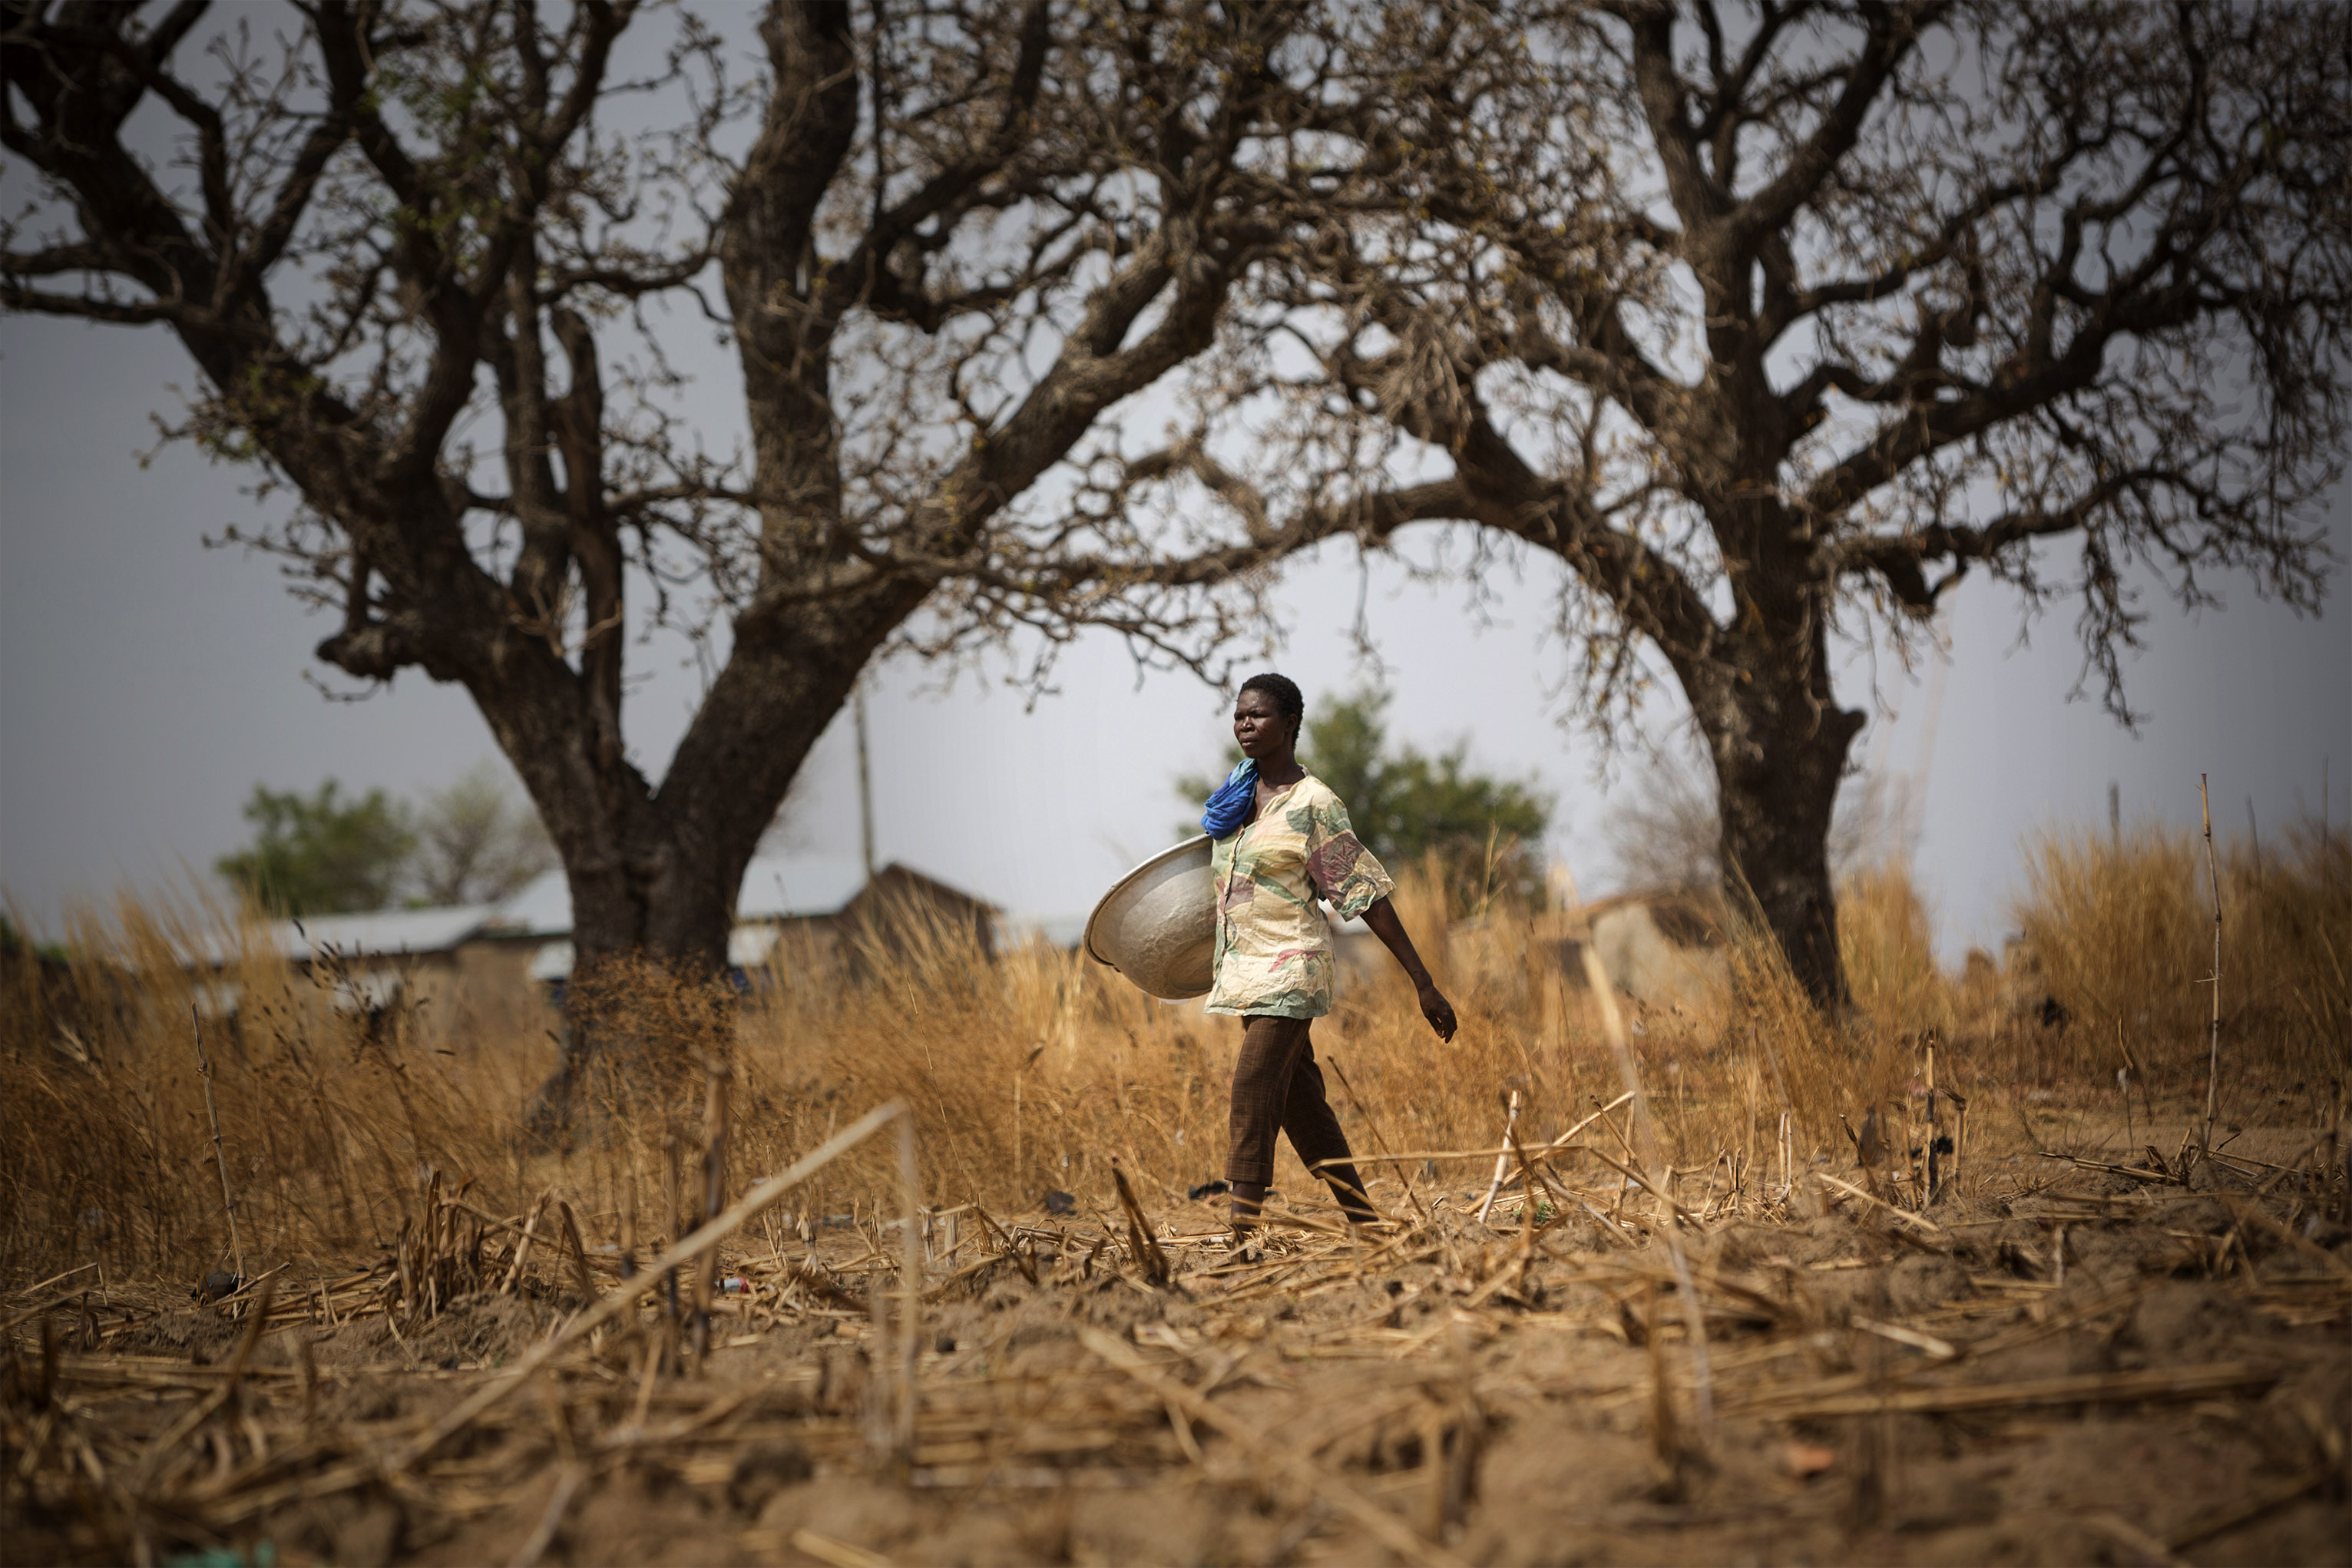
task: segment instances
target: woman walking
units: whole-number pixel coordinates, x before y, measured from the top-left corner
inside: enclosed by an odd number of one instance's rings
[[[1234,709],[1234,734],[1244,759],[1209,800],[1202,823],[1214,841],[1213,866],[1218,897],[1213,984],[1205,1010],[1242,1016],[1244,1036],[1232,1090],[1229,1166],[1235,1244],[1255,1227],[1272,1179],[1276,1132],[1286,1133],[1298,1158],[1330,1184],[1351,1225],[1376,1220],[1344,1134],[1328,1101],[1309,1038],[1311,1021],[1331,1008],[1335,966],[1328,924],[1316,900],[1327,900],[1340,918],[1361,917],[1396,959],[1416,989],[1423,1014],[1443,1041],[1457,1028],[1453,1008],[1434,984],[1390,901],[1394,881],[1353,834],[1344,803],[1295,759],[1305,703],[1297,686],[1279,674],[1260,674],[1243,683]]]

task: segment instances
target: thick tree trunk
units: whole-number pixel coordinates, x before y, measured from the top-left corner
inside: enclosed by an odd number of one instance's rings
[[[757,844],[797,773],[883,638],[919,605],[925,590],[917,581],[882,580],[819,609],[738,620],[736,648],[680,742],[658,791],[615,749],[603,745],[586,679],[557,664],[544,671],[558,692],[521,691],[531,660],[518,658],[475,684],[475,696],[533,796],[565,868],[571,897],[574,973],[610,957],[641,952],[705,976],[722,973],[740,885]],[[567,1022],[564,1062],[542,1090],[530,1120],[541,1135],[554,1135],[570,1117],[583,1069],[605,1045],[576,1009]]]
[[[599,781],[604,786],[585,807],[576,799],[541,807],[563,862],[572,908],[572,978],[564,1010],[562,1060],[536,1094],[525,1119],[531,1136],[544,1142],[562,1142],[596,1094],[588,1091],[599,1059],[632,1079],[644,1064],[632,1064],[625,1049],[632,1042],[599,1026],[594,989],[577,984],[609,958],[635,954],[667,961],[689,976],[715,976],[722,973],[740,881],[756,839],[740,846],[719,846],[668,824],[635,769],[621,762]],[[682,1064],[660,1062],[655,1067],[672,1070]]]
[[[591,736],[574,733],[568,758],[509,752],[530,787],[565,868],[571,896],[575,965],[639,951],[709,974],[723,969],[732,915],[744,870],[793,778],[843,703],[866,649],[804,650],[800,668],[740,652],[705,705],[735,708],[729,687],[755,688],[741,703],[752,710],[708,726],[698,719],[657,792],[625,759],[596,766]],[[697,742],[705,730],[733,731],[723,745]]]
[[[1726,682],[1717,700],[1696,704],[1717,778],[1724,889],[1735,910],[1753,907],[1780,946],[1794,975],[1816,1005],[1826,1009],[1844,1005],[1848,994],[1839,953],[1835,900],[1826,849],[1832,816],[1849,748],[1864,723],[1863,714],[1818,702],[1800,683],[1774,683],[1767,674],[1748,681]]]

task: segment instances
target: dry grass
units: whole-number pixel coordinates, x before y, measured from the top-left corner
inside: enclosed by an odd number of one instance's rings
[[[97,1260],[116,1270],[195,1279],[228,1256],[190,1029],[199,990],[171,959],[228,930],[243,1016],[211,1042],[224,1140],[247,1253],[332,1271],[390,1244],[431,1169],[512,1211],[553,1184],[608,1237],[635,1192],[650,1237],[670,1234],[703,1105],[701,1058],[721,1055],[735,1077],[734,1170],[740,1180],[782,1167],[866,1108],[897,1096],[917,1108],[927,1193],[1017,1213],[1057,1188],[1109,1211],[1111,1157],[1160,1199],[1222,1173],[1233,1025],[1144,998],[1107,970],[1039,946],[986,958],[967,934],[906,916],[839,952],[784,944],[763,994],[747,1003],[640,963],[581,980],[581,1012],[611,1047],[565,1148],[534,1152],[522,1131],[532,1092],[556,1063],[551,1010],[395,1008],[377,1020],[339,1008],[333,966],[298,973],[214,910],[122,907],[77,928],[71,972],[44,974],[26,953],[0,1007],[0,1091],[19,1126],[0,1186],[0,1276],[22,1279]],[[1952,980],[1933,964],[1927,914],[1899,868],[1850,877],[1843,891],[1843,942],[1856,1006],[1833,1024],[1806,1006],[1769,943],[1735,934],[1721,993],[1695,1006],[1637,1012],[1637,1051],[1668,1159],[1684,1170],[1774,1158],[1785,1110],[1800,1162],[1848,1156],[1839,1118],[1916,1099],[1932,1043],[1941,1085],[1989,1102],[1975,1124],[1991,1138],[2004,1098],[2029,1090],[2115,1109],[2115,1071],[2128,1050],[2137,1112],[2184,1113],[2201,1095],[2210,914],[2200,908],[2200,868],[2187,840],[2147,833],[2116,848],[2090,838],[2037,840],[2017,916],[2025,940],[1998,972]],[[1336,1095],[1351,1127],[1375,1122],[1398,1151],[1490,1147],[1510,1090],[1524,1097],[1523,1131],[1546,1137],[1616,1093],[1617,1075],[1584,995],[1541,965],[1523,913],[1500,905],[1433,956],[1464,1023],[1451,1046],[1434,1042],[1393,978],[1355,989],[1315,1037],[1364,1101]],[[2305,830],[2263,858],[2232,849],[2224,867],[2226,1117],[2255,1114],[2298,1082],[2315,1118],[2344,1082],[2352,1003],[2343,960],[2352,921],[2352,853]],[[801,1207],[818,1218],[889,1202],[894,1176],[881,1151],[841,1162]],[[1427,932],[1452,917],[1434,881],[1417,879],[1399,895],[1409,925]],[[1467,1167],[1441,1163],[1426,1179],[1463,1185]],[[1286,1163],[1282,1188],[1307,1192],[1306,1173]]]
[[[203,1021],[244,1249],[249,1260],[316,1260],[390,1237],[403,1218],[394,1194],[414,1190],[420,1168],[436,1167],[520,1186],[511,1146],[527,1095],[554,1060],[553,1047],[518,1030],[496,1038],[467,1038],[469,1021],[397,1008],[376,1019],[347,1009],[336,965],[299,973],[276,956],[257,929],[213,910],[123,904],[104,919],[84,917],[70,934],[77,962],[62,972],[23,953],[0,996],[0,1090],[16,1124],[0,1185],[0,1270],[11,1274],[99,1261],[118,1271],[199,1276],[229,1258],[194,1035],[225,982],[240,991],[236,1021]],[[230,956],[215,979],[192,979],[174,956],[220,942]]]
[[[2147,1070],[2179,1070],[2201,1056],[2210,1007],[2211,894],[2201,843],[2188,834],[2145,827],[2121,838],[2042,835],[2027,847],[2027,888],[2014,912],[2023,942],[2019,979],[2036,980],[2074,1019],[2063,1046],[2048,1056],[2051,1068],[2079,1073],[2112,1072],[2125,1049]],[[2221,991],[2224,1039],[2256,1047],[2278,1072],[2314,1086],[2342,1081],[2352,999],[2352,847],[2303,822],[2260,857],[2244,842],[2227,847],[2219,865],[2224,949]]]
[[[2314,1560],[2342,1535],[2342,1328],[2352,1300],[2337,1138],[2345,1047],[2342,870],[2308,837],[2285,858],[2231,868],[2227,1114],[2269,1124],[2195,1169],[2111,1142],[2110,1005],[2136,1054],[2137,1113],[2184,1127],[2203,1100],[2197,987],[2210,928],[2143,916],[2179,891],[2179,854],[2044,846],[2021,916],[2035,944],[1955,981],[1932,963],[1927,911],[1899,869],[1854,875],[1843,890],[1853,1009],[1831,1022],[1808,1008],[1769,943],[1735,931],[1716,991],[1684,1006],[1629,1008],[1664,1171],[1626,1181],[1631,1124],[1591,1116],[1621,1081],[1585,994],[1564,985],[1524,910],[1487,907],[1433,955],[1465,1026],[1439,1046],[1393,977],[1358,985],[1316,1035],[1360,1147],[1416,1152],[1372,1179],[1373,1199],[1408,1221],[1368,1241],[1343,1237],[1288,1154],[1262,1257],[1233,1254],[1181,1189],[1221,1172],[1234,1025],[1147,1001],[1107,972],[1040,946],[995,956],[905,911],[842,948],[788,942],[753,1000],[635,961],[578,977],[572,1016],[602,1047],[558,1148],[526,1135],[534,1093],[556,1061],[551,1011],[428,1003],[371,1017],[340,1007],[337,973],[294,973],[247,932],[231,942],[245,1016],[207,1043],[251,1289],[191,1310],[184,1291],[228,1252],[178,952],[225,925],[217,912],[121,909],[79,931],[69,973],[24,959],[0,1000],[0,1100],[12,1112],[0,1285],[4,1506],[46,1560],[98,1562],[269,1547],[289,1561],[1552,1561],[1565,1531],[1624,1562],[1885,1556],[1892,1529],[1952,1560],[2084,1561],[2117,1542],[2154,1561],[2235,1531],[2276,1560]],[[1931,1206],[1914,1152],[1958,1123],[1925,1121],[1929,1050],[1937,1086],[1969,1098],[1965,1165]],[[1523,1155],[1488,1224],[1479,1205],[1511,1091]],[[1892,1157],[1858,1171],[1843,1128],[1876,1107]],[[699,1167],[715,1145],[736,1213],[684,1242],[711,1210]],[[1423,932],[1459,916],[1426,878],[1399,900]],[[907,1149],[931,1211],[898,1236]],[[1978,1473],[1986,1433],[2004,1446],[1998,1501]],[[2108,1482],[2116,1444],[2137,1455],[2128,1500]],[[887,1130],[825,1163],[833,1134]]]

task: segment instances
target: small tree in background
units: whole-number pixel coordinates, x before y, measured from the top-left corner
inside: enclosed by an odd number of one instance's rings
[[[257,831],[250,847],[215,860],[215,870],[268,910],[288,916],[373,910],[390,902],[416,841],[407,812],[379,787],[353,799],[331,777],[310,796],[257,784],[242,814]]]
[[[1466,742],[1432,756],[1407,743],[1391,747],[1385,721],[1389,695],[1367,690],[1347,698],[1310,702],[1299,749],[1301,764],[1332,788],[1346,805],[1358,837],[1395,872],[1434,859],[1454,908],[1478,908],[1507,889],[1535,901],[1544,880],[1541,850],[1553,804],[1529,785],[1468,771]],[[1215,787],[1215,781],[1187,777],[1178,781],[1178,791],[1199,801]],[[1228,747],[1228,767],[1241,759],[1238,750]],[[1197,821],[1181,830],[1197,833]]]
[[[497,763],[485,758],[447,788],[428,793],[415,815],[415,848],[404,879],[410,901],[429,906],[493,902],[515,892],[558,861],[551,842],[528,801],[519,798]]]
[[[1714,897],[1723,889],[1720,816],[1712,774],[1703,759],[1670,746],[1633,772],[1611,791],[1602,829],[1609,847],[1612,879],[1620,891],[1672,891]],[[1921,823],[1914,778],[1869,770],[1848,774],[1838,794],[1825,848],[1832,877],[1838,881],[1874,867],[1906,867],[1917,847]]]

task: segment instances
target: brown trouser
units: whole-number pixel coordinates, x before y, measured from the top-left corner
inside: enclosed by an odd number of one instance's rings
[[[1265,1187],[1272,1185],[1276,1132],[1286,1133],[1297,1156],[1314,1173],[1330,1184],[1349,1219],[1360,1222],[1378,1217],[1366,1200],[1349,1142],[1328,1102],[1309,1037],[1311,1020],[1248,1015],[1233,1085],[1230,1124],[1231,1151],[1225,1177],[1230,1183]],[[1341,1162],[1318,1168],[1318,1161]]]

